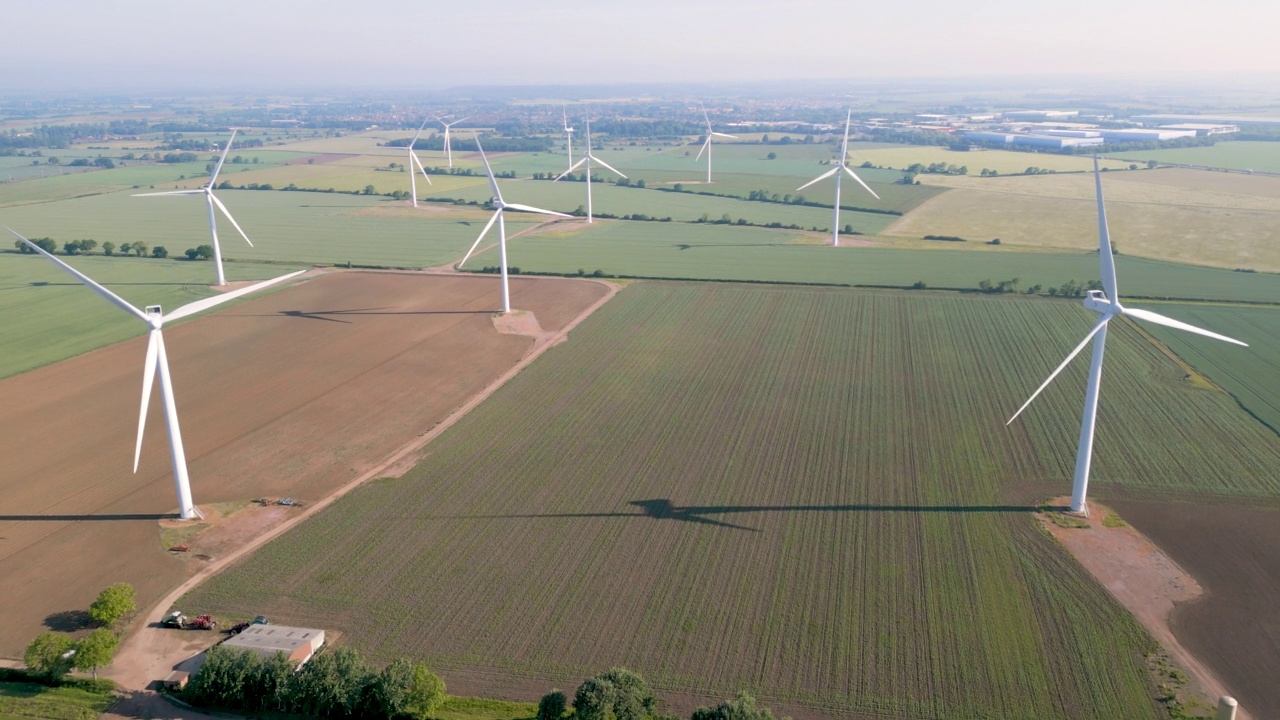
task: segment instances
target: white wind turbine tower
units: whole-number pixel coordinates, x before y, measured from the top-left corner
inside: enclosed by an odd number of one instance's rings
[[[839,158],[835,163],[835,167],[811,181],[801,186],[797,191],[801,190],[831,176],[835,175],[835,194],[832,229],[832,246],[839,246],[839,225],[840,207],[842,170],[847,173],[879,201],[879,196],[846,165],[848,140],[851,118],[851,110],[847,112],[846,127]]]
[[[1076,462],[1071,503],[1072,512],[1087,514],[1086,497],[1107,327],[1113,317],[1122,315],[1244,346],[1243,342],[1166,317],[1150,311],[1122,306],[1118,298],[1115,269],[1105,212],[1097,156],[1094,161],[1099,233],[1099,245],[1102,291],[1092,289],[1084,300],[1085,307],[1099,315],[1092,329],[1005,425],[1010,424],[1086,346],[1090,340],[1094,340],[1092,360],[1089,370]]]
[[[593,218],[591,184],[591,164],[593,160],[623,178],[628,177],[592,154],[589,118],[585,122],[586,136],[586,147],[584,156],[576,163],[572,164],[566,171],[557,177],[555,181],[563,178],[575,169],[585,163],[585,168],[587,191],[587,222],[592,224]]]
[[[705,141],[695,161],[701,157],[704,151],[708,156],[707,169],[707,184],[712,184],[711,163],[711,145],[713,136],[734,139],[738,137],[713,131],[706,111],[703,108],[704,119],[706,122],[707,132]]]
[[[469,118],[463,117],[446,124],[442,118],[438,118],[438,122],[444,127],[444,134],[443,147],[448,160],[448,167],[453,168],[452,162],[450,137],[450,128],[455,125]]]
[[[567,109],[562,105],[562,115],[564,127],[567,137],[568,160],[570,172],[574,167],[572,155],[572,135],[576,128],[569,126],[567,119]]]
[[[499,242],[502,314],[510,313],[510,297],[509,293],[504,214],[507,209],[518,211],[543,214],[564,218],[571,218],[572,216],[552,211],[511,203],[506,203],[502,196],[494,175],[477,136],[475,140],[485,166],[491,189],[494,195],[492,201],[496,208],[495,212],[477,239],[457,267],[461,267],[475,250],[496,220],[499,230]]]
[[[408,147],[408,152],[409,160],[408,169],[411,181],[411,190],[412,206],[416,208],[418,205],[418,199],[416,193],[416,187],[415,166],[423,175],[429,185],[433,184],[416,154],[414,150],[414,145],[425,127],[427,120],[424,119],[422,124],[410,143]]]
[[[181,519],[192,519],[200,516],[193,503],[166,351],[161,330],[164,323],[186,317],[299,275],[306,270],[291,273],[223,294],[189,303],[167,314],[162,313],[161,306],[146,306],[145,310],[140,310],[11,229],[6,228],[28,246],[63,269],[109,302],[147,324],[150,329],[144,369],[141,405],[135,451],[134,472],[137,472],[150,397],[155,375],[159,373],[163,405],[168,429],[171,460]]]
[[[223,203],[212,193],[219,174],[228,154],[237,131],[234,129],[207,184],[200,188],[196,189],[140,194],[132,195],[136,197],[159,196],[194,195],[203,194],[207,199],[209,221],[217,278],[217,285],[221,286],[226,284],[217,232],[214,210],[215,205],[251,247],[252,243],[231,215]]]

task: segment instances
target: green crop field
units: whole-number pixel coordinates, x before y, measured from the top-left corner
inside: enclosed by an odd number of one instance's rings
[[[112,692],[100,692],[74,687],[60,687],[56,688],[25,682],[0,682],[0,720],[24,720],[37,719],[60,720],[93,720],[100,717],[115,702]]]
[[[1082,282],[1099,277],[1096,253],[1026,251],[981,245],[967,250],[952,250],[956,243],[936,242],[927,250],[871,246],[834,248],[817,244],[830,238],[787,231],[699,224],[598,221],[594,224],[555,225],[510,243],[511,263],[529,271],[560,273],[601,270],[608,274],[642,277],[904,286],[920,281],[933,288],[976,289],[981,280],[1021,279],[1022,288],[1036,284],[1055,287],[1073,279]],[[1280,275],[1236,272],[1169,263],[1122,255],[1116,259],[1124,297],[1157,297],[1274,302],[1280,297]],[[496,265],[496,249],[479,255],[477,265]],[[841,242],[854,243],[859,238],[844,238]]]
[[[6,377],[145,333],[147,329],[136,319],[109,305],[44,257],[0,251],[0,311],[6,315],[5,332],[0,335],[0,377]],[[208,286],[215,279],[212,263],[129,257],[106,257],[98,255],[62,259],[137,307],[159,304],[167,310],[215,294]],[[230,263],[225,266],[228,281],[270,278],[301,268],[301,266]]]
[[[1154,310],[1189,323],[1233,337],[1249,344],[1247,349],[1148,324],[1143,326],[1212,380],[1236,397],[1247,410],[1280,434],[1280,308],[1246,308],[1241,306],[1161,304],[1152,306]]]
[[[1280,272],[1280,182],[1273,178],[1235,176],[1189,171],[1145,171],[1108,173],[1103,180],[1111,238],[1121,252],[1153,258],[1220,267]],[[927,176],[925,182],[951,185],[951,191],[929,200],[885,231],[891,236],[953,235],[979,241],[999,237],[1004,244],[1089,249],[1097,247],[1096,205],[1093,178],[1086,174],[981,179]]]
[[[1037,153],[1002,150],[983,150],[964,152],[953,151],[944,146],[901,146],[860,151],[851,143],[850,151],[854,166],[867,160],[877,166],[893,168],[901,170],[918,163],[926,166],[940,162],[969,168],[969,175],[978,175],[983,168],[995,170],[1002,174],[1023,173],[1029,166],[1060,172],[1084,172],[1092,169],[1092,159],[1086,156],[1062,155],[1051,153]],[[1128,168],[1129,162],[1104,160],[1101,166],[1115,169]]]
[[[236,261],[353,264],[400,267],[429,267],[460,259],[492,214],[480,208],[426,205],[415,210],[406,203],[384,198],[322,193],[245,191],[222,190],[217,193],[255,245],[251,248],[219,214],[219,236],[224,258]],[[127,191],[57,202],[14,207],[4,210],[2,222],[28,237],[50,236],[61,242],[83,238],[119,243],[143,240],[151,246],[164,245],[172,255],[182,255],[186,249],[210,242],[206,206],[200,197],[133,198]],[[509,236],[536,223],[532,216],[513,213],[507,222]]]
[[[1025,505],[1070,486],[1085,366],[1078,362],[1010,429],[1003,421],[1089,327],[1089,314],[1076,304],[1024,298],[969,298],[921,293],[644,282],[631,285],[557,346],[432,444],[430,456],[402,478],[365,485],[184,598],[182,605],[342,629],[350,643],[376,658],[415,655],[443,672],[464,668],[564,686],[612,664],[636,668],[663,689],[723,697],[748,687],[767,700],[806,704],[843,717],[998,718],[1160,717],[1142,656],[1156,647],[1126,612],[1040,529]],[[1247,498],[1280,494],[1280,441],[1225,394],[1180,383],[1181,368],[1123,322],[1108,345],[1108,388],[1100,415],[1094,481],[1095,495],[1192,493]]]
[[[1124,158],[1139,161],[1156,160],[1161,162],[1276,173],[1280,173],[1280,143],[1259,141],[1219,141],[1214,146],[1127,152],[1120,153]]]

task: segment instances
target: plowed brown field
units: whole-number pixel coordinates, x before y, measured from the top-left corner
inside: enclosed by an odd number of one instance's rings
[[[261,496],[290,496],[306,501],[318,499],[423,434],[529,352],[533,338],[496,332],[490,319],[497,300],[497,278],[387,273],[337,273],[165,330],[195,501],[200,506]],[[139,472],[130,467],[146,339],[139,337],[0,382],[0,606],[0,656],[18,657],[29,640],[68,613],[86,608],[100,589],[120,580],[134,584],[143,608],[199,566],[193,559],[169,556],[161,546],[157,522],[176,507],[160,398],[153,396]],[[572,280],[512,278],[512,305],[532,312],[543,330],[554,332],[607,292],[603,285]],[[99,302],[86,292],[85,303]]]

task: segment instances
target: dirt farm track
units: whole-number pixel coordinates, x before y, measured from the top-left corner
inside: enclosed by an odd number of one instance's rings
[[[535,343],[531,336],[497,332],[491,319],[499,298],[497,277],[388,273],[342,272],[321,276],[276,293],[165,330],[195,501],[209,513],[209,505],[288,495],[307,503],[324,496],[429,430],[527,354]],[[145,608],[213,558],[166,553],[159,527],[177,508],[158,388],[152,401],[138,474],[130,472],[146,339],[139,337],[0,382],[0,566],[0,657],[17,657],[35,634],[67,623],[109,583],[132,582]],[[590,281],[512,278],[512,305],[532,313],[543,331],[559,330],[609,290]]]

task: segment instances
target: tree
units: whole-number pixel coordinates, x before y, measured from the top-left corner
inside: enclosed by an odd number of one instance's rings
[[[616,690],[611,682],[601,677],[595,677],[585,680],[577,689],[573,703],[575,720],[613,720],[612,706],[616,695]]]
[[[715,708],[698,708],[691,716],[691,720],[773,720],[773,714],[769,709],[757,707],[754,697],[745,692],[740,692],[734,701],[721,704]]]
[[[66,241],[63,246],[63,252],[69,256],[78,254],[81,249],[80,241]]]
[[[133,248],[133,243],[122,243],[119,247],[121,254],[127,256]]]
[[[366,185],[362,191],[362,195],[372,195],[376,194],[376,188],[372,185]]]
[[[143,241],[135,241],[132,246],[136,256],[141,257],[145,256],[148,249],[148,244]]]
[[[560,720],[563,716],[566,709],[567,699],[562,691],[555,689],[541,698],[539,702],[535,720]]]
[[[298,709],[304,713],[325,716],[353,716],[363,698],[365,685],[369,684],[371,672],[353,648],[341,647],[335,650],[317,655],[302,668],[298,675]]]
[[[1148,169],[1154,169],[1158,166],[1158,162],[1155,160],[1149,160],[1146,165]]]
[[[32,672],[50,678],[57,678],[63,676],[71,669],[72,661],[67,654],[74,649],[75,643],[69,636],[51,632],[46,632],[36,637],[26,648],[24,654],[24,662]]]
[[[133,587],[127,583],[117,583],[103,590],[88,609],[89,616],[95,621],[104,626],[110,627],[127,615],[136,610],[135,595]]]
[[[646,186],[646,181],[643,179],[639,179],[634,183],[636,188],[644,189]]]
[[[766,157],[767,160],[774,160],[778,157],[777,156],[776,152],[769,152]]]
[[[93,164],[97,166],[101,167],[105,169],[112,169],[115,167],[115,163],[109,158],[101,157],[94,160]]]
[[[152,257],[162,259],[168,257],[168,253],[167,249],[163,246],[157,246],[152,249]]]
[[[83,253],[89,253],[96,249],[98,245],[97,241],[92,239],[84,239],[79,241],[80,247],[80,251]]]
[[[405,714],[418,720],[427,720],[443,702],[445,698],[446,688],[444,681],[433,673],[423,663],[418,663],[413,666],[412,678],[406,694]]]
[[[102,245],[103,250],[105,255],[109,256],[113,255],[117,245],[110,241],[105,241]]]
[[[119,644],[119,638],[109,630],[102,627],[93,631],[79,641],[76,645],[76,652],[73,659],[75,669],[83,671],[91,671],[95,680],[97,677],[97,669],[111,663]]]
[[[363,702],[363,713],[365,717],[393,718],[405,715],[408,702],[408,694],[413,678],[413,664],[402,658],[396,660],[376,675],[366,687]]]

